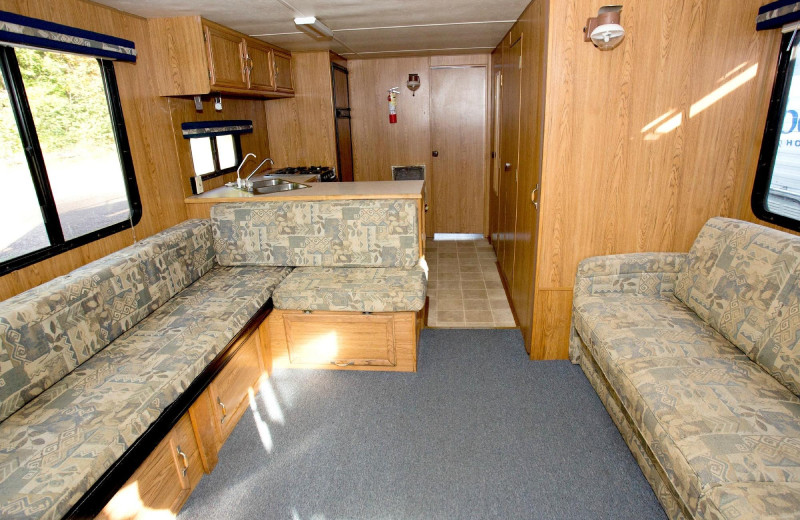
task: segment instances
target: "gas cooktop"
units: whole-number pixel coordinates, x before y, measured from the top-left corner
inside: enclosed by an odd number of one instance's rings
[[[321,166],[302,166],[298,167],[287,167],[279,170],[268,172],[272,175],[319,175],[321,182],[334,182],[338,180],[336,173],[334,168]]]

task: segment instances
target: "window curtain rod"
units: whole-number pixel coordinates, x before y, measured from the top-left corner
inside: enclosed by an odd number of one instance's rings
[[[5,11],[0,11],[0,43],[9,43],[44,49],[69,52],[115,60],[132,62],[136,62],[136,51],[134,42],[111,36],[28,17]]]

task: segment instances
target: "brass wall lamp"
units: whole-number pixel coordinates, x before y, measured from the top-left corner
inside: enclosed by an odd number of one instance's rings
[[[592,43],[601,50],[610,50],[616,47],[623,39],[625,35],[625,30],[620,24],[622,5],[608,5],[600,8],[596,17],[588,19],[584,32],[584,41]]]

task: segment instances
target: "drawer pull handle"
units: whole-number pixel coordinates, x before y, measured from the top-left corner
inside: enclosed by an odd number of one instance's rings
[[[354,361],[344,362],[331,361],[330,363],[340,367],[344,367],[354,365]]]
[[[189,465],[188,457],[187,456],[182,450],[179,444],[176,449],[178,455],[182,457],[183,461],[184,468],[182,472],[183,477],[186,477]]]
[[[220,422],[223,424],[227,416],[227,410],[225,405],[221,400],[219,397],[217,399],[218,403],[222,410],[223,415]]]

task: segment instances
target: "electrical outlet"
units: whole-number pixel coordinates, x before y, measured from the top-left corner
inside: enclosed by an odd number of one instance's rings
[[[198,176],[200,175],[194,177],[195,188],[196,194],[200,194],[204,192],[202,176]]]

